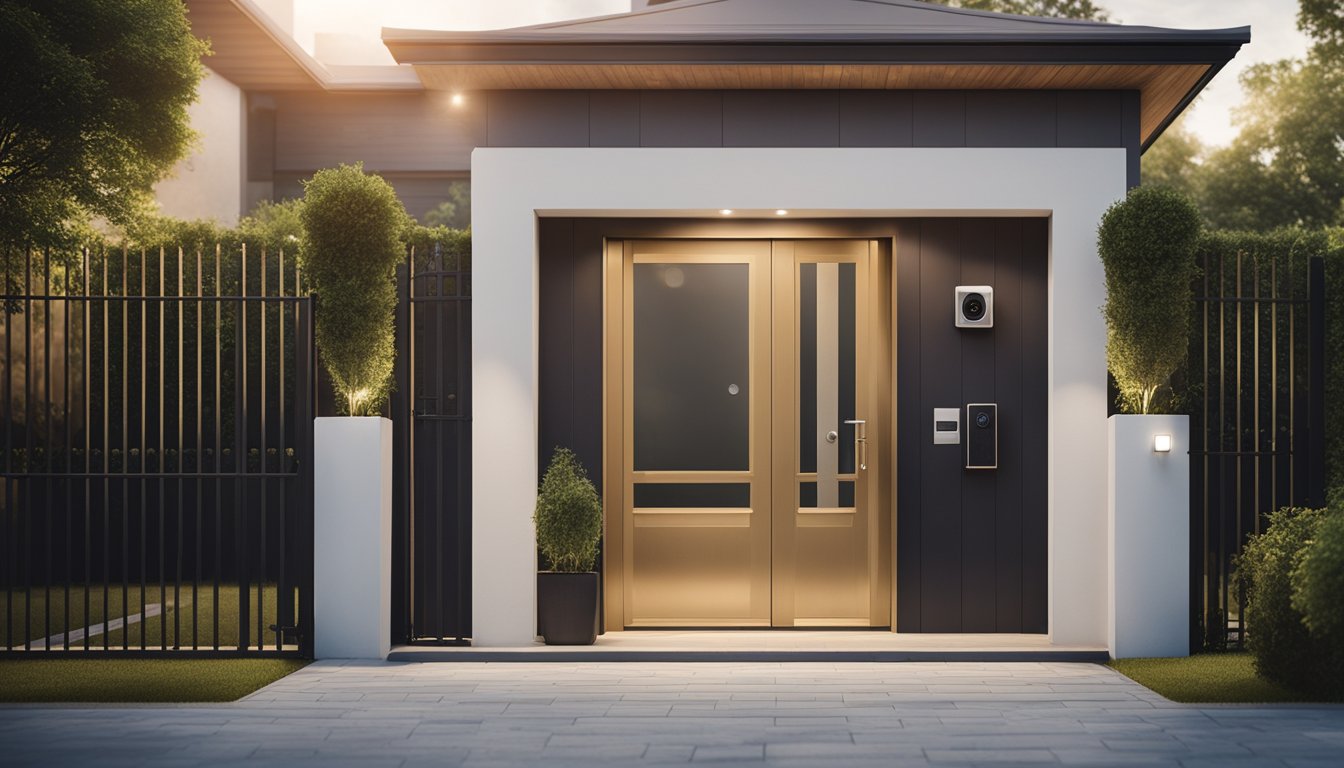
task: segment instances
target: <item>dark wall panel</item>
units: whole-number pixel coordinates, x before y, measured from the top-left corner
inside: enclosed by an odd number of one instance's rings
[[[582,91],[496,91],[489,94],[487,112],[487,140],[489,146],[504,147],[548,147],[587,146],[589,142],[589,94]]]
[[[917,147],[961,147],[966,145],[966,96],[964,92],[946,91],[920,91],[913,94],[913,145]]]
[[[647,147],[719,147],[723,145],[723,94],[717,91],[645,91],[640,94],[640,145]]]
[[[589,145],[595,147],[639,147],[640,135],[640,97],[637,91],[592,91],[590,95]]]
[[[860,91],[846,90],[839,93],[839,146],[850,147],[910,147],[913,142],[913,97],[910,91]]]
[[[1057,135],[1059,147],[1122,147],[1123,95],[1113,91],[1065,91],[1057,93],[1058,105]]]
[[[898,372],[897,629],[906,632],[1045,632],[1047,583],[1047,327],[1046,304],[1048,225],[1045,219],[925,219],[901,222],[897,251]],[[932,445],[930,424],[934,407],[963,407],[969,402],[993,402],[999,405],[999,469],[964,470],[965,446]],[[987,330],[956,329],[952,321],[954,286],[985,283],[995,288],[995,326]]]
[[[966,147],[1052,147],[1057,145],[1056,114],[1057,97],[1054,92],[1008,91],[974,91],[966,93]]]
[[[839,100],[837,91],[742,91],[725,93],[723,101],[723,145],[731,147],[833,147],[839,145]]]

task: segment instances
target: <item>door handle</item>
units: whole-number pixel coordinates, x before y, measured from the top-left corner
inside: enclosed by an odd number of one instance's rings
[[[854,420],[847,420],[843,423],[855,426],[855,451],[860,470],[866,471],[866,420],[858,419]]]

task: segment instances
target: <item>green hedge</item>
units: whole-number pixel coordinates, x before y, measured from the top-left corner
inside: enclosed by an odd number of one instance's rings
[[[1310,562],[1322,531],[1329,527],[1338,528],[1339,515],[1332,515],[1325,509],[1285,508],[1270,515],[1265,532],[1251,537],[1237,559],[1237,584],[1244,596],[1248,646],[1253,655],[1257,672],[1267,679],[1292,689],[1319,694],[1337,694],[1344,689],[1344,643],[1339,643],[1339,635],[1312,628],[1302,610],[1296,607],[1304,601],[1294,597],[1302,592],[1304,565]],[[1316,623],[1323,627],[1337,612],[1338,608],[1326,607]],[[1327,565],[1322,557],[1316,565]]]

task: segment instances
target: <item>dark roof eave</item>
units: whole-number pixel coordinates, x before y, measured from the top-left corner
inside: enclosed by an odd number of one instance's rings
[[[747,43],[662,42],[657,44],[532,42],[522,43],[476,41],[470,44],[439,42],[387,42],[387,46],[399,63],[420,64],[693,64],[723,65],[746,64],[1034,64],[1221,64],[1230,60],[1244,43],[1209,39],[1200,42],[1126,43],[1094,44],[1051,42],[901,43],[826,43]]]

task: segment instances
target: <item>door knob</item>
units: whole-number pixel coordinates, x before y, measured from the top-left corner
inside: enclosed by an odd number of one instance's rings
[[[860,470],[866,471],[866,420],[857,419],[855,420],[846,420],[844,424],[853,425],[855,428],[855,451]]]

